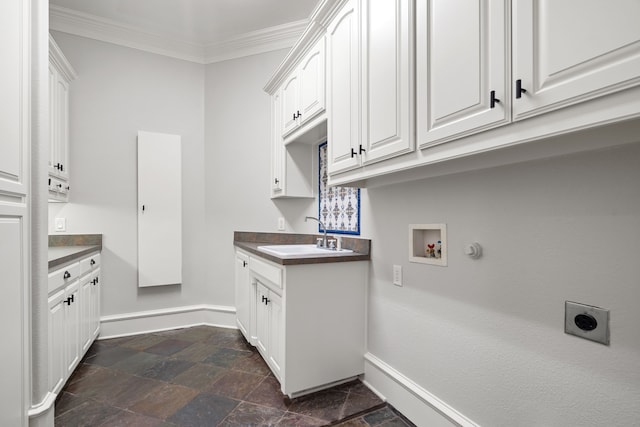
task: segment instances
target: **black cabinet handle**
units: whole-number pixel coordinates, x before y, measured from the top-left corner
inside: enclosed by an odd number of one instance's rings
[[[490,107],[491,109],[495,108],[495,104],[501,102],[500,100],[496,98],[494,89],[490,93]]]
[[[90,265],[92,266],[96,264],[95,260],[93,259],[90,260]]]
[[[66,270],[63,276],[63,279],[67,279],[71,277],[70,273],[67,271]]]
[[[362,144],[360,144],[359,149],[359,154],[361,154],[367,151],[363,148]]]
[[[527,92],[527,90],[522,87],[522,84],[521,79],[517,79],[516,82],[516,92],[515,97],[516,99],[520,99],[522,95],[522,94]]]
[[[70,297],[68,298],[63,302],[66,303],[68,305],[72,304],[71,303],[71,299]]]
[[[271,301],[267,298],[265,298],[265,305],[269,305],[267,304]]]
[[[243,261],[243,267],[246,267],[248,264],[246,261]]]
[[[274,179],[275,184],[278,184],[279,183],[279,179],[277,178]]]
[[[262,298],[262,302],[265,303],[266,298],[267,300],[266,296],[263,295]]]
[[[297,119],[296,118],[296,113],[293,113],[293,120]]]
[[[352,158],[357,154],[355,150],[352,148],[351,149],[351,158]]]
[[[296,118],[302,117],[301,116],[301,114],[299,110],[297,112]]]

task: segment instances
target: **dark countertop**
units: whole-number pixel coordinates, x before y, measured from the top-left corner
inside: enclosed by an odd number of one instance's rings
[[[49,270],[57,268],[69,264],[82,258],[85,256],[102,250],[102,235],[96,234],[88,235],[53,235],[49,236],[48,260],[48,266]]]
[[[280,257],[265,253],[257,249],[258,246],[268,245],[289,244],[315,244],[318,237],[322,237],[322,235],[310,234],[264,233],[258,232],[244,232],[236,231],[234,234],[234,245],[239,248],[281,265],[289,265],[312,264],[344,262],[370,260],[370,249],[371,241],[367,239],[354,238],[350,237],[342,236],[342,247],[346,249],[350,249],[354,251],[340,255],[324,256],[316,256],[289,258]],[[328,237],[335,237],[328,234]]]

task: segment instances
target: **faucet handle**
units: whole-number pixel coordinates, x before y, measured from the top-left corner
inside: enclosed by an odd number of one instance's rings
[[[336,248],[336,240],[334,239],[329,239],[328,242],[328,248],[332,250],[335,250]]]
[[[318,248],[322,248],[323,246],[323,238],[317,238],[317,242],[316,245]]]

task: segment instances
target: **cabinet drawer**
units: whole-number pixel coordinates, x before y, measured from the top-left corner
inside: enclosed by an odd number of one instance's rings
[[[90,270],[94,270],[100,267],[100,254],[96,253],[80,261],[80,268],[81,274],[83,274],[90,271]]]
[[[269,264],[256,257],[250,257],[250,266],[252,273],[258,274],[264,278],[272,284],[276,286],[280,289],[282,289],[282,269],[275,266]]]
[[[50,293],[62,286],[65,286],[71,283],[79,276],[80,272],[80,265],[79,261],[74,263],[53,272],[48,275],[48,292]]]

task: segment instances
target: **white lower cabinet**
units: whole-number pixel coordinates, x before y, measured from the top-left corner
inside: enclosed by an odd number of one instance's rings
[[[364,373],[365,297],[367,261],[362,261],[313,264],[279,265],[255,255],[249,255],[248,266],[242,268],[237,263],[236,276],[236,300],[239,324],[248,324],[240,328],[246,339],[257,348],[280,383],[282,392],[292,397],[303,395],[335,384]],[[239,255],[248,255],[238,250],[236,262],[242,259]],[[249,275],[244,271],[248,267]]]
[[[282,298],[273,290],[271,290],[262,283],[257,280],[257,296],[256,317],[257,321],[256,340],[256,346],[272,370],[275,376],[281,381],[282,376],[282,364],[283,344],[282,333],[283,321]]]
[[[99,279],[100,275],[100,254],[94,254],[80,261],[76,262],[54,271],[49,274],[48,322],[49,326],[49,390],[53,393],[58,393],[63,386],[99,333],[100,299]]]

